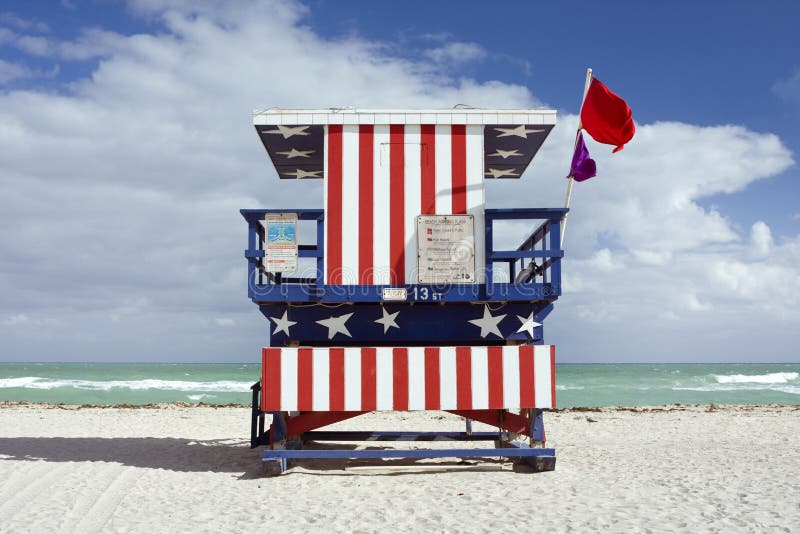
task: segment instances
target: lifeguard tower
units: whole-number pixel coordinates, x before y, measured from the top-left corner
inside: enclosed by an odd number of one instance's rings
[[[555,348],[544,343],[542,324],[561,292],[559,224],[567,210],[558,208],[486,209],[484,187],[487,180],[520,178],[556,123],[556,111],[539,109],[366,110],[354,109],[304,110],[267,110],[254,112],[254,125],[280,179],[323,180],[324,207],[240,210],[248,225],[248,295],[268,320],[270,340],[262,352],[262,378],[253,388],[252,447],[264,445],[263,460],[277,460],[284,470],[288,459],[350,458],[521,457],[539,470],[553,470],[556,452],[546,447],[542,412],[555,406]],[[331,432],[316,429],[366,413],[378,411],[442,410],[465,418],[464,432]],[[343,450],[303,448],[310,441],[399,441],[494,441],[495,448]],[[530,234],[521,233],[517,247],[498,251],[494,244],[500,221],[529,221]],[[498,431],[471,432],[471,420],[489,424]],[[301,242],[306,227],[310,242]]]

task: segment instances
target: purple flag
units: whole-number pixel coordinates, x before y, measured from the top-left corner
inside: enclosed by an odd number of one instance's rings
[[[590,178],[596,176],[596,163],[590,156],[587,148],[584,142],[582,131],[578,135],[578,140],[572,160],[570,174],[576,181],[581,182]]]

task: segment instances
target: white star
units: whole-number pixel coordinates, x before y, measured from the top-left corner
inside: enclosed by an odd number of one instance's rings
[[[288,337],[290,335],[289,328],[293,325],[297,324],[297,322],[288,320],[288,310],[285,310],[283,316],[280,318],[270,317],[270,320],[275,323],[275,328],[272,334],[276,334],[283,330]]]
[[[532,340],[534,335],[533,332],[534,328],[541,326],[541,324],[533,320],[534,314],[532,311],[531,313],[527,318],[519,315],[515,316],[521,321],[522,325],[517,331],[517,333],[527,331]]]
[[[278,154],[285,155],[287,158],[292,159],[296,157],[300,157],[307,158],[311,156],[309,155],[315,153],[315,150],[300,151],[293,148],[289,151],[275,152]]]
[[[350,313],[335,317],[331,317],[328,319],[316,321],[319,324],[328,328],[328,339],[332,339],[337,333],[341,333],[349,337],[353,337],[345,325],[346,321],[354,314]]]
[[[517,149],[509,150],[496,149],[496,152],[492,154],[488,154],[489,157],[496,156],[505,159],[512,156],[523,156],[523,154],[519,153]]]
[[[288,139],[294,135],[309,135],[309,133],[304,131],[310,126],[295,126],[293,127],[281,125],[276,125],[277,129],[271,130],[262,130],[262,133],[269,133],[282,135],[284,139]]]
[[[483,317],[480,319],[469,320],[468,322],[481,328],[481,337],[485,338],[492,333],[501,338],[503,337],[498,327],[499,322],[507,315],[505,314],[496,316],[492,316],[488,306],[485,305]]]
[[[318,170],[314,171],[306,171],[301,169],[297,169],[293,172],[287,172],[283,174],[285,174],[299,179],[308,178],[321,178],[317,175],[322,171]]]
[[[524,124],[513,128],[493,128],[497,131],[502,132],[496,137],[516,136],[527,139],[527,134],[532,133],[540,133],[545,131],[542,129],[527,129]]]
[[[386,309],[382,307],[382,318],[373,321],[383,325],[384,329],[384,334],[387,334],[389,327],[394,327],[400,329],[395,320],[399,313],[399,311],[394,313],[388,313]]]
[[[499,169],[489,168],[488,172],[484,173],[487,175],[492,175],[493,178],[501,178],[505,176],[513,176],[511,177],[519,176],[514,169]]]

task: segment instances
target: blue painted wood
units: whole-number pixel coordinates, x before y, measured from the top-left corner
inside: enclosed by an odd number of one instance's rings
[[[396,449],[374,450],[351,450],[347,449],[335,450],[328,449],[314,450],[265,450],[262,457],[263,461],[268,461],[280,459],[371,459],[394,458],[468,458],[491,457],[555,457],[555,449],[547,448],[503,447],[503,448],[471,449],[418,449],[404,450]]]
[[[484,284],[421,285],[390,285],[370,286],[352,285],[342,286],[307,284],[258,284],[251,275],[249,297],[258,304],[294,302],[299,303],[319,302],[324,303],[346,303],[351,302],[382,303],[383,288],[406,288],[408,296],[407,302],[486,302],[556,300],[562,293],[561,283],[532,283],[522,284],[502,283]]]
[[[531,426],[531,434],[532,439],[541,442],[545,442],[545,436],[543,414],[543,410],[539,409],[535,409]]]
[[[496,261],[512,259],[555,258],[560,258],[564,256],[563,251],[545,250],[525,250],[521,251],[505,251],[493,252],[487,256],[490,261]]]
[[[487,307],[482,303],[467,303],[450,306],[444,314],[439,304],[376,303],[346,304],[335,307],[319,304],[312,304],[300,307],[283,303],[262,305],[258,308],[269,322],[270,346],[286,346],[295,341],[302,345],[315,345],[333,343],[340,345],[405,345],[409,343],[446,344],[465,344],[502,343],[507,340],[540,343],[543,339],[543,327],[534,328],[532,337],[528,331],[519,332],[525,319],[533,313],[535,322],[542,323],[553,308],[546,299],[534,302],[506,302],[494,305],[490,310],[492,317],[504,316],[496,323],[500,336],[493,332],[482,338],[483,329],[469,321],[482,319]],[[343,321],[348,332],[332,330],[319,321],[350,315]],[[292,324],[280,330],[277,323],[285,316]],[[393,316],[392,322],[380,322],[385,316]]]
[[[486,284],[452,284],[439,286],[423,285],[405,285],[411,302],[488,302],[548,300],[554,302],[561,294],[561,278],[560,261],[564,254],[560,247],[560,220],[568,210],[560,208],[508,208],[485,210],[485,244],[486,254],[483,267],[486,274]],[[324,211],[320,209],[244,209],[240,212],[249,224],[248,245],[244,255],[248,261],[248,296],[258,304],[286,302],[306,303],[311,302],[335,303],[350,302],[381,302],[383,288],[392,286],[324,285],[322,276],[324,261]],[[295,212],[300,220],[313,220],[317,222],[316,244],[300,244],[299,257],[316,259],[316,277],[301,279],[270,276],[265,280],[262,264],[263,252],[263,230],[261,223],[267,213]],[[546,220],[521,246],[514,250],[493,250],[494,220]],[[494,263],[501,262],[511,266],[518,262],[521,268],[534,259],[540,259],[541,275],[527,283],[494,283],[493,278]],[[535,247],[538,243],[542,244],[541,250]],[[514,266],[512,274],[517,273]]]

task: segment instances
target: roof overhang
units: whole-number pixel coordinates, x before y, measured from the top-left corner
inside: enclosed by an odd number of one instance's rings
[[[556,123],[556,111],[548,109],[476,109],[424,110],[402,109],[367,110],[347,109],[301,110],[267,109],[254,111],[253,123],[276,169],[280,178],[323,178],[325,173],[324,157],[325,127],[329,125],[451,125],[483,126],[484,174],[485,178],[517,178],[521,176]]]

